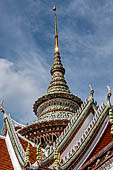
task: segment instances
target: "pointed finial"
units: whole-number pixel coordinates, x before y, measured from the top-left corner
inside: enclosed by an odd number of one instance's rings
[[[94,91],[92,85],[89,85],[90,89],[90,99],[93,100],[94,100],[93,93],[94,95]]]
[[[56,5],[53,6],[53,11],[56,11]]]
[[[30,153],[30,144],[28,142],[28,144],[25,155],[25,163],[24,167],[28,167],[30,164],[30,157],[29,159]]]
[[[111,96],[111,89],[108,85],[106,86],[108,90],[107,99],[107,103],[110,108],[111,104],[110,100]]]
[[[57,26],[56,17],[56,13],[54,14],[55,18],[55,53],[59,53],[59,50],[58,39]],[[56,12],[56,5],[54,5],[53,10],[54,11]]]
[[[61,156],[60,152],[59,154],[58,152],[58,162],[60,166],[61,160],[62,162]]]
[[[58,149],[55,148],[54,151],[54,164],[53,165],[54,169],[58,169],[60,165],[61,161],[61,156],[59,152],[58,154]]]
[[[36,152],[37,158],[37,162],[40,167],[41,162],[43,158],[43,153],[41,149],[41,144],[38,144],[37,147],[37,154]]]

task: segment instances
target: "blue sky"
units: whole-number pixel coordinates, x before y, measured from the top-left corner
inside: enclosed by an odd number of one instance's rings
[[[24,123],[31,122],[36,119],[37,119],[32,110],[32,106],[37,98],[45,93],[51,79],[49,71],[53,62],[54,50],[54,17],[52,9],[55,0],[4,0],[0,0],[0,73],[0,98],[4,100],[4,106],[7,112],[10,113],[13,118],[19,122]],[[89,96],[89,84],[93,85],[95,92],[95,100],[100,104],[106,101],[107,92],[106,85],[109,85],[113,92],[113,0],[65,0],[66,1],[56,0],[57,10],[57,18],[59,39],[60,51],[63,64],[66,70],[66,79],[70,89],[73,93],[79,96],[83,100]],[[2,114],[0,114],[0,129],[2,125]],[[111,97],[111,102],[113,103],[112,99]]]

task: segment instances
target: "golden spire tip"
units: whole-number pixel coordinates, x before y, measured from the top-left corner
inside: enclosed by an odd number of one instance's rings
[[[56,16],[56,12],[55,14],[55,53],[59,53],[59,51],[58,38],[57,27]],[[53,10],[54,11],[56,11],[56,5],[54,5]]]
[[[56,5],[54,5],[53,10],[54,11],[56,11]]]

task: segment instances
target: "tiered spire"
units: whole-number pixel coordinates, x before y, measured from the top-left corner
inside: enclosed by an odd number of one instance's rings
[[[64,77],[65,71],[61,62],[60,53],[58,42],[58,34],[57,29],[56,14],[56,6],[54,6],[53,9],[54,12],[55,10],[55,15],[54,13],[55,19],[55,42],[54,57],[54,62],[50,71],[52,76],[52,81],[50,83],[50,87],[49,85],[48,89],[47,93],[61,92],[70,93],[70,92]]]
[[[49,86],[47,91],[45,95],[41,96],[35,103],[33,107],[33,110],[38,117],[47,114],[51,115],[54,111],[54,114],[68,114],[68,116],[70,112],[70,116],[73,116],[71,115],[76,113],[75,112],[79,105],[81,105],[82,102],[80,98],[72,94],[69,89],[64,77],[65,73],[65,70],[61,62],[59,46],[58,41],[57,23],[56,18],[56,6],[54,6],[53,11],[55,11],[55,15],[54,13],[55,19],[55,42],[54,57],[54,61],[52,66],[50,72],[52,76],[52,79]],[[59,105],[59,97],[62,101]],[[57,103],[55,107],[51,105],[55,104],[53,103]],[[67,112],[67,104],[68,102],[68,107],[69,107]],[[60,113],[58,110],[59,107]],[[56,107],[57,109],[54,108]],[[65,105],[66,107],[64,107]],[[73,109],[73,113],[72,112]]]

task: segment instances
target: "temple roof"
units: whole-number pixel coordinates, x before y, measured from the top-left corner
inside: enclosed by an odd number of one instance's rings
[[[103,134],[106,134],[106,131],[105,131],[108,125],[108,120],[109,104],[102,104],[101,107],[98,108],[95,103],[93,97],[92,92],[91,95],[88,100],[87,98],[83,103],[79,109],[78,113],[70,120],[70,122],[63,132],[56,141],[56,143],[54,147],[58,149],[59,153],[60,152],[63,159],[61,164],[60,169],[74,168],[78,169],[90,155],[95,149],[94,149],[97,145],[97,144],[101,142],[101,138]],[[47,158],[45,158],[42,162],[43,165],[48,165],[52,164],[53,160],[53,147],[51,147],[50,152],[50,153]],[[93,118],[84,130],[82,129],[81,129],[87,117],[90,113],[93,113]],[[110,141],[108,139],[108,143],[105,143],[104,147],[111,141],[111,137],[110,137]],[[77,135],[78,137],[78,133],[82,133],[80,135],[81,137],[76,138]],[[109,136],[111,135],[109,133],[111,132],[108,132]],[[89,117],[87,120],[88,121]]]
[[[94,151],[93,151],[88,159],[88,160],[94,156],[102,150],[103,150],[103,148],[109,144],[111,141],[112,143],[111,129],[111,127],[110,123],[109,123],[104,133],[101,137],[101,138],[94,149]]]
[[[60,169],[75,168],[76,166],[77,170],[86,160],[87,159],[89,159],[93,157],[103,150],[103,148],[107,146],[112,140],[110,133],[110,126],[108,116],[109,108],[108,101],[107,104],[103,104],[98,108],[96,103],[93,98],[93,94],[91,93],[90,95],[83,103],[78,109],[74,117],[71,118],[69,123],[62,133],[61,134],[57,139],[55,143],[51,143],[53,144],[48,148],[48,151],[44,150],[43,151],[43,159],[41,163],[40,169],[44,167],[50,168],[53,164],[54,148],[57,148],[60,153],[61,153],[62,161],[60,168]],[[31,167],[37,167],[36,164],[36,144],[20,134],[19,132],[23,129],[27,132],[26,126],[22,125],[17,122],[14,121],[10,116],[5,113],[4,114],[4,120],[6,131],[5,135],[7,136],[8,135],[12,144],[15,154],[15,158],[16,156],[19,161],[19,162],[22,167],[24,166],[24,162],[25,154],[28,143],[30,144],[30,159]],[[31,125],[33,133],[36,128],[34,125],[36,125],[36,121],[35,124]],[[5,142],[5,138],[7,137],[3,137],[2,142],[6,143]],[[87,116],[91,114],[92,116],[90,117]],[[78,136],[79,132],[81,134]],[[89,151],[90,148],[90,153]]]
[[[111,139],[111,142],[106,143],[103,148],[100,149],[98,145],[96,146],[96,150],[97,148],[101,150],[97,150],[100,152],[96,152],[96,154],[92,156],[90,154],[90,156],[83,166],[80,168],[78,169],[81,170],[89,170],[101,168],[102,169],[110,169],[111,166],[112,168],[113,156],[113,142]],[[108,134],[107,133],[109,132],[107,132],[109,128],[109,125],[106,132],[106,134],[106,135],[110,135]],[[102,145],[105,143],[102,143],[102,139],[100,142],[99,140],[99,144],[103,144]],[[94,151],[93,154],[95,151],[94,149]],[[103,136],[104,138],[104,135]],[[106,139],[105,140],[106,142]]]

